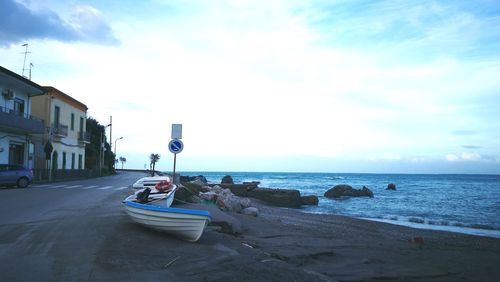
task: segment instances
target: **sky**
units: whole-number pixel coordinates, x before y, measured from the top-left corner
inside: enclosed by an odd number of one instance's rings
[[[113,117],[112,147],[116,142],[117,156],[127,158],[124,168],[142,168],[149,165],[149,155],[156,152],[162,156],[156,167],[165,171],[173,170],[173,157],[167,147],[171,137],[171,123],[182,123],[184,149],[177,157],[177,171],[253,171],[407,173],[469,173],[500,174],[500,0],[460,1],[363,1],[351,0],[309,1],[287,0],[262,1],[224,0],[146,0],[142,1],[122,0],[96,1],[88,0],[1,0],[0,5],[0,65],[18,73],[23,72],[24,44],[29,43],[28,62],[33,63],[32,80],[40,85],[53,86],[89,106],[88,115],[104,125]]]

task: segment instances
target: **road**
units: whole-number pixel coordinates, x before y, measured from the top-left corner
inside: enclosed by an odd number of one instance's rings
[[[0,188],[0,281],[80,281],[93,280],[92,274],[99,252],[109,235],[113,233],[117,225],[127,221],[126,215],[121,207],[121,200],[132,191],[131,184],[139,178],[145,176],[142,172],[121,172],[116,175],[98,178],[46,184],[34,184],[24,189]]]

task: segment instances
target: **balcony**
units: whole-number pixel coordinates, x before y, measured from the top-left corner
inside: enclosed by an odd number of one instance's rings
[[[16,134],[44,134],[44,125],[42,120],[32,116],[23,112],[19,112],[12,109],[9,109],[4,107],[0,107],[0,131],[9,132]]]
[[[79,142],[85,143],[86,144],[90,144],[90,139],[91,135],[90,132],[88,132],[80,131],[78,135],[78,138]]]
[[[61,137],[59,138],[67,137],[68,135],[68,127],[69,126],[58,123],[60,124],[54,125],[56,124],[52,124],[52,132],[54,137]]]

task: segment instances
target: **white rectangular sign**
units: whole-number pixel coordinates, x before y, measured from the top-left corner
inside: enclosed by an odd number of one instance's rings
[[[182,139],[182,124],[172,124],[172,128],[171,137],[173,139]]]

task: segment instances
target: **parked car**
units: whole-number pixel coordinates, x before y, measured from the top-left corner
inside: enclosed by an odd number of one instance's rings
[[[0,186],[12,186],[16,185],[20,188],[24,188],[31,184],[33,180],[33,174],[32,170],[27,169],[21,165],[7,164],[0,164]]]

